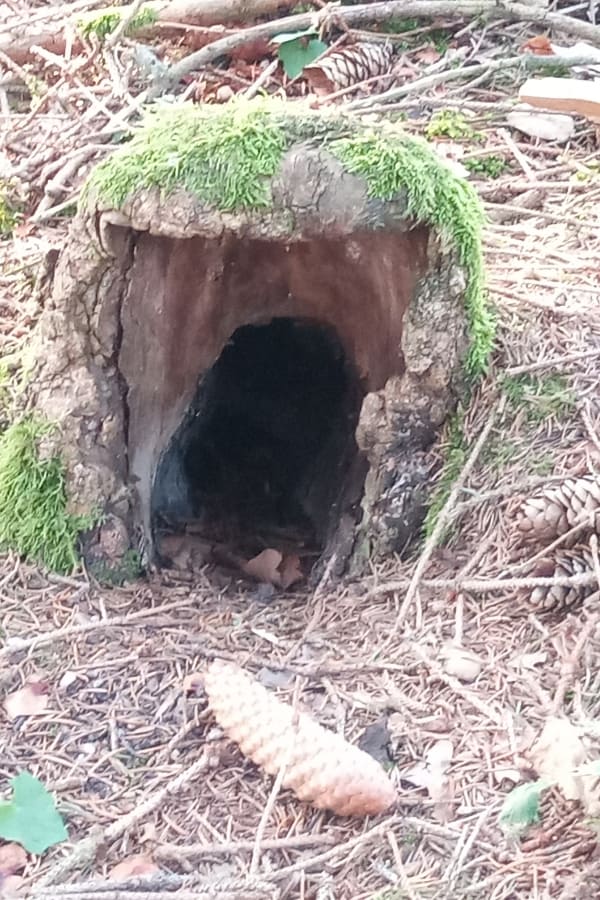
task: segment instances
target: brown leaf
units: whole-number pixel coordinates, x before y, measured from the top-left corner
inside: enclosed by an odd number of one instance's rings
[[[440,60],[442,55],[433,45],[429,45],[415,52],[413,57],[418,61],[427,64],[432,64]]]
[[[521,46],[521,50],[530,52],[536,55],[553,55],[553,51],[551,41],[547,35],[536,35],[530,39]]]
[[[116,865],[109,873],[110,880],[125,880],[129,878],[152,874],[160,871],[159,867],[149,854],[136,854],[125,859]]]
[[[297,582],[304,578],[304,574],[301,569],[300,564],[300,558],[295,554],[289,554],[284,557],[282,562],[279,567],[281,585],[283,589],[287,589]]]
[[[260,582],[269,583],[277,586],[281,586],[281,576],[278,569],[283,559],[282,554],[278,551],[269,547],[250,560],[242,564],[242,571],[246,574]]]
[[[12,720],[20,716],[38,715],[46,710],[48,703],[48,683],[41,681],[36,681],[32,680],[24,685],[24,687],[6,696],[4,703],[5,708],[8,718]]]
[[[27,854],[21,845],[14,843],[8,843],[0,847],[0,878],[15,874],[25,868],[27,861]]]

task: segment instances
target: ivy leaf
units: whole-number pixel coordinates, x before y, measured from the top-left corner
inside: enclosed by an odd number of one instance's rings
[[[327,45],[315,37],[310,37],[316,33],[311,29],[304,31],[278,35],[271,40],[278,45],[278,57],[282,62],[286,75],[290,78],[294,78],[302,72],[303,68],[311,63],[327,49]]]
[[[522,832],[530,825],[539,820],[539,802],[542,791],[550,785],[550,781],[543,779],[539,780],[517,786],[506,797],[500,815],[500,822],[503,827],[510,831],[518,833]]]
[[[39,780],[27,772],[22,772],[10,781],[13,791],[13,801],[0,804],[0,838],[21,844],[28,852],[40,854],[50,847],[66,839],[68,835],[62,818],[56,808],[54,799]]]

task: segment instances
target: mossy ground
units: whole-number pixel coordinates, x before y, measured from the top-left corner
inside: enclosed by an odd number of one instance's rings
[[[121,23],[123,15],[123,10],[116,7],[107,7],[100,14],[94,13],[80,19],[78,26],[81,33],[84,37],[88,38],[93,34],[101,41],[105,40]],[[138,13],[133,18],[126,29],[126,34],[130,34],[141,28],[154,24],[157,20],[157,14],[153,9],[142,6]]]
[[[325,144],[350,172],[365,178],[371,195],[388,201],[405,191],[409,214],[417,222],[431,225],[454,246],[468,277],[466,300],[472,342],[466,364],[469,374],[476,377],[484,370],[493,344],[494,326],[485,298],[481,238],[484,214],[474,189],[451,172],[424,141],[408,136],[392,125],[383,125],[376,131],[364,127],[360,121],[334,113],[312,114],[305,108],[261,100],[233,103],[223,107],[200,107],[183,105],[154,111],[130,142],[98,166],[88,181],[83,198],[95,196],[119,209],[128,197],[142,188],[157,187],[167,195],[180,186],[221,211],[267,209],[271,204],[270,179],[275,175],[285,150],[298,140],[316,139]]]
[[[32,560],[43,564],[55,572],[70,572],[78,563],[77,542],[79,533],[92,526],[92,517],[73,516],[68,513],[64,466],[59,457],[41,458],[38,443],[52,431],[52,425],[30,419],[24,419],[9,425],[0,438],[0,549],[12,549]]]

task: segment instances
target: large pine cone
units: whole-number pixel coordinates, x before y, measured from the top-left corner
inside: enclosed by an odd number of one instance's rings
[[[593,560],[591,552],[585,545],[579,545],[572,548],[556,552],[554,556],[538,560],[532,573],[536,577],[568,577],[580,574],[593,574]],[[533,590],[529,600],[536,609],[561,611],[583,600],[598,589],[595,584],[582,585],[538,587]]]
[[[575,526],[588,520],[590,524],[590,530],[595,530],[600,512],[600,480],[595,476],[586,476],[579,478],[569,478],[557,487],[547,489],[523,503],[517,521],[517,526],[524,538],[542,543],[550,541],[563,534]],[[580,535],[574,538],[573,543],[580,539]]]
[[[393,52],[391,45],[380,43],[360,43],[332,53],[315,63],[304,68],[303,72],[315,94],[325,95],[361,82],[375,76],[387,73],[391,67]]]
[[[277,699],[240,668],[224,661],[216,660],[210,666],[203,680],[210,706],[218,723],[232,740],[238,744],[243,753],[273,776],[286,763],[283,786],[291,789],[299,798],[318,808],[328,809],[340,815],[357,815],[378,814],[388,809],[396,799],[396,792],[381,766],[370,756],[321,726],[305,713],[294,711],[291,706]]]

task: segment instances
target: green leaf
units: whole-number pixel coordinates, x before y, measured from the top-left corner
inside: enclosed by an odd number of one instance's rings
[[[516,833],[523,831],[530,825],[539,819],[539,804],[541,792],[552,783],[543,779],[539,780],[517,786],[506,796],[500,815],[500,824],[507,829]]]
[[[311,39],[307,41],[305,37],[298,37],[280,44],[278,50],[278,56],[282,63],[286,74],[290,78],[294,78],[302,72],[303,68],[311,63],[327,49],[327,45],[323,42],[317,39]]]
[[[54,798],[39,780],[27,772],[22,772],[10,781],[13,791],[13,801],[0,804],[0,838],[21,844],[27,852],[40,854],[50,847],[66,839],[68,835],[62,818],[56,808]]]
[[[306,37],[314,37],[318,33],[312,28],[307,28],[307,29],[299,31],[277,35],[271,38],[272,43],[280,45]]]

